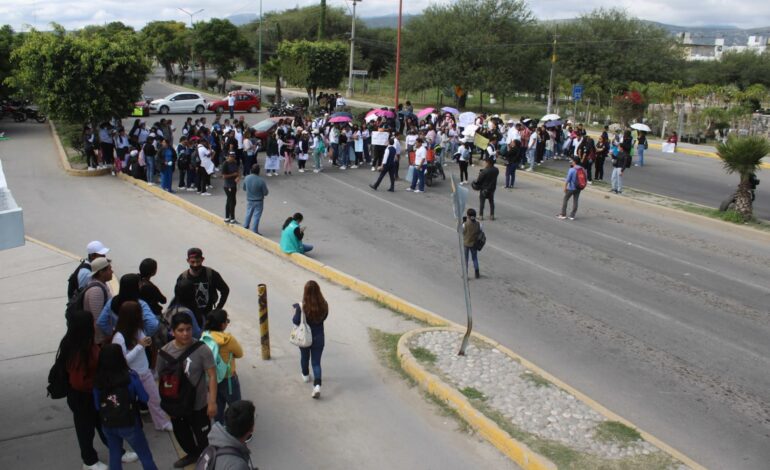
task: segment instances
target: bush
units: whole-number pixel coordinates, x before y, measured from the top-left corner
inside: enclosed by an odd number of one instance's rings
[[[192,81],[192,85],[193,87],[197,87],[199,82],[199,80],[198,78],[194,78]]]
[[[207,78],[206,81],[206,88],[209,89],[213,90],[217,87],[218,83],[218,79],[216,78]]]
[[[305,97],[294,97],[289,100],[289,103],[295,105],[295,106],[299,106],[305,109],[307,109],[309,105],[309,99]]]

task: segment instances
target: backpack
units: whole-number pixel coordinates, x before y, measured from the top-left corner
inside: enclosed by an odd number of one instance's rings
[[[216,447],[212,445],[208,445],[200,455],[195,466],[195,470],[215,470],[217,458],[222,455],[230,455],[237,456],[246,461],[242,453],[237,450],[236,448],[227,446],[223,447]]]
[[[480,229],[473,247],[478,251],[481,251],[485,245],[486,243],[486,236],[484,231]]]
[[[80,263],[72,274],[68,277],[67,297],[68,299],[72,298],[79,289],[78,274],[80,270],[86,267],[91,268],[90,262],[84,259],[81,259]]]
[[[57,353],[55,361],[49,372],[48,378],[47,395],[48,396],[53,399],[58,399],[65,398],[69,389],[69,377],[65,361],[61,355],[61,349]]]
[[[196,387],[205,374],[201,376],[197,383],[193,384],[185,372],[185,361],[193,352],[203,345],[201,341],[196,341],[176,359],[163,349],[159,350],[159,354],[166,362],[166,366],[159,372],[159,391],[161,402],[161,408],[172,417],[184,417],[190,415],[193,411],[196,394]]]
[[[128,389],[128,385],[118,387],[101,391],[99,402],[99,414],[102,426],[114,428],[119,427],[133,427],[137,422],[139,410],[136,399],[132,395]]]
[[[67,303],[65,313],[65,318],[68,324],[74,312],[84,310],[84,298],[87,291],[93,287],[99,287],[103,293],[105,302],[108,300],[109,296],[106,286],[96,281],[91,281],[81,290],[77,290]]]
[[[230,353],[230,357],[227,362],[223,360],[220,354],[219,345],[213,337],[211,336],[209,331],[205,331],[201,337],[201,341],[207,345],[211,350],[214,357],[215,367],[216,369],[217,383],[221,383],[224,379],[229,377],[231,370],[232,353]]]
[[[586,173],[584,168],[577,166],[576,169],[576,178],[575,185],[578,190],[584,190],[587,184],[587,180]]]

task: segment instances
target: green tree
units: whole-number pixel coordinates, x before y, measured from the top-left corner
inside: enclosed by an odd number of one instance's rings
[[[326,33],[326,19],[327,7],[326,0],[321,0],[320,3],[319,24],[317,34],[317,39],[320,41],[325,39]]]
[[[13,50],[17,45],[17,37],[10,25],[5,25],[0,28],[0,88],[0,96],[7,94],[7,85],[4,84],[5,79],[11,76],[12,70],[11,55]]]
[[[171,82],[175,75],[174,64],[179,64],[178,70],[180,77],[184,77],[185,66],[189,61],[190,52],[189,35],[184,23],[176,21],[154,21],[149,23],[141,30],[140,39],[148,54],[164,67],[166,80]]]
[[[762,158],[770,153],[770,142],[762,136],[751,136],[743,137],[731,136],[726,142],[717,144],[717,154],[722,160],[724,168],[729,174],[738,173],[741,178],[735,196],[736,209],[742,216],[745,222],[751,220],[753,213],[752,200],[750,190],[750,178],[759,168]]]
[[[128,115],[133,110],[133,103],[140,94],[142,85],[151,69],[149,61],[141,54],[136,53],[135,41],[128,35],[119,34],[109,38],[99,35],[92,36],[67,34],[61,26],[55,24],[53,32],[31,31],[20,46],[12,52],[12,62],[15,68],[13,76],[9,79],[14,86],[32,98],[52,118],[75,123],[95,122]]]
[[[135,37],[136,32],[132,27],[118,21],[119,22],[112,22],[105,25],[89,25],[76,32],[76,34],[89,38],[98,37],[109,39],[118,35],[126,35],[130,37]]]
[[[207,22],[199,22],[194,25],[192,41],[195,57],[201,67],[201,83],[206,83],[205,71],[207,65],[211,65],[222,82],[221,87],[224,91],[227,82],[237,67],[237,61],[242,59],[248,52],[248,44],[243,37],[240,30],[228,20],[213,18]]]
[[[278,54],[281,64],[281,72],[283,76],[289,83],[305,88],[311,105],[316,103],[317,88],[337,88],[348,70],[345,61],[347,53],[347,46],[341,42],[284,41],[279,45]]]

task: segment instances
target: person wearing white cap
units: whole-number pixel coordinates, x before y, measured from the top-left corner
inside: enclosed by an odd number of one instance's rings
[[[101,241],[92,241],[87,246],[87,259],[82,261],[70,277],[68,284],[68,298],[71,298],[77,291],[81,290],[87,285],[91,278],[92,272],[92,263],[96,258],[105,257],[110,250]]]

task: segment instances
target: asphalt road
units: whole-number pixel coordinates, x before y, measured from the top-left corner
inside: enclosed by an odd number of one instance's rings
[[[313,276],[303,269],[259,249],[212,224],[202,221],[138,188],[111,177],[69,177],[61,170],[47,124],[8,124],[10,140],[0,143],[0,156],[11,191],[24,212],[26,234],[75,253],[82,253],[88,240],[101,239],[112,249],[110,255],[117,273],[135,272],[141,260],[149,255],[158,261],[159,272],[154,281],[168,296],[178,274],[186,269],[185,254],[189,246],[202,246],[207,264],[218,270],[232,289],[226,307],[233,320],[230,328],[245,348],[245,357],[237,362],[244,397],[255,401],[258,417],[251,446],[254,464],[265,469],[331,469],[364,467],[375,469],[456,469],[481,468],[512,469],[517,467],[487,442],[456,430],[458,424],[427,403],[416,388],[410,387],[401,377],[381,366],[369,340],[369,327],[391,332],[418,327],[370,302],[362,302],[358,294],[321,280],[321,286],[331,308],[326,327],[327,342],[324,352],[324,383],[321,401],[310,399],[311,385],[301,383],[296,349],[288,343],[291,306],[301,295],[303,284]],[[51,356],[51,338],[63,335],[64,321],[53,323],[37,317],[35,309],[22,312],[28,317],[7,328],[11,334],[2,353],[21,341],[29,341],[30,330],[45,336],[47,356],[36,362],[37,372],[25,374],[23,384],[34,384],[22,391],[12,383],[21,376],[17,366],[4,371],[7,384],[17,395],[5,394],[0,402],[6,432],[0,438],[0,468],[14,470],[47,461],[50,468],[63,468],[61,462],[77,465],[77,447],[73,430],[50,435],[49,415],[55,410],[58,424],[71,427],[71,415],[41,394]],[[256,289],[259,282],[268,284],[272,361],[260,360]],[[61,304],[67,275],[54,284],[31,274],[27,282],[41,281],[37,289]],[[24,430],[35,424],[33,436],[44,435],[44,439],[19,438],[19,427],[11,422],[23,414]],[[0,290],[13,305],[25,290],[10,288],[6,280]],[[23,406],[12,401],[26,391]],[[173,455],[164,454],[159,463],[173,461]],[[5,306],[3,318],[15,318]],[[46,443],[50,437],[58,437],[55,444]],[[22,414],[36,408],[39,412]]]
[[[472,282],[474,326],[710,468],[763,469],[770,460],[770,375],[769,310],[770,251],[767,236],[659,208],[630,203],[625,197],[585,191],[577,221],[559,221],[554,217],[561,203],[561,187],[552,181],[520,173],[514,191],[497,190],[497,221],[484,221],[489,243],[480,256],[482,280]],[[263,235],[277,240],[283,220],[297,210],[305,214],[307,242],[317,246],[312,256],[458,322],[464,322],[464,308],[448,182],[440,182],[421,196],[403,191],[405,184],[400,181],[394,194],[367,188],[375,173],[360,169],[268,178],[270,192],[261,228]],[[644,169],[631,168],[625,184],[707,204],[717,204],[732,185],[713,159],[649,152]],[[223,216],[224,204],[220,180],[215,180],[214,196],[208,199],[184,192],[179,195]],[[161,95],[164,85],[150,82],[144,92]],[[241,193],[237,213],[240,220],[245,206]],[[756,207],[768,207],[761,195]]]

